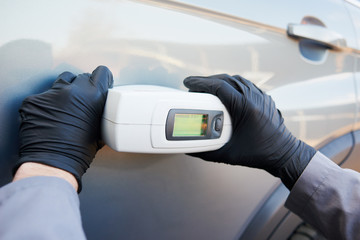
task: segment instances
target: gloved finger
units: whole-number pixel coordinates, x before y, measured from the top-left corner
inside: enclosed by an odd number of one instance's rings
[[[245,92],[245,88],[248,88],[247,84],[245,82],[241,81],[242,77],[238,76],[231,76],[227,74],[219,74],[215,75],[212,75],[208,77],[202,77],[200,78],[209,79],[220,79],[227,82],[228,83],[234,88],[238,91],[244,94]],[[235,78],[238,77],[240,78]]]
[[[91,82],[103,93],[107,92],[108,89],[113,87],[113,76],[110,70],[105,66],[98,66],[92,73],[90,79]]]
[[[105,144],[104,140],[100,138],[97,142],[97,151],[101,149],[101,148],[105,146]]]
[[[190,89],[191,91],[202,92],[210,93],[218,97],[226,107],[230,114],[235,113],[235,109],[240,103],[240,106],[243,105],[244,99],[244,95],[238,91],[228,82],[218,78],[198,77],[189,77],[184,80],[184,85]]]
[[[255,89],[260,92],[263,93],[263,91],[259,88],[252,82],[238,75],[234,75],[233,78],[237,79],[240,82],[251,89],[255,90],[253,89]]]
[[[89,73],[83,73],[81,74],[80,74],[74,79],[72,83],[75,85],[79,86],[82,89],[86,89],[89,85],[90,87],[90,82],[91,74]]]
[[[233,157],[228,157],[226,162],[224,162],[224,155],[225,155],[230,151],[232,150],[228,149],[232,146],[231,139],[228,143],[221,148],[217,150],[213,151],[204,152],[194,153],[188,153],[187,155],[194,157],[200,158],[206,161],[224,163],[235,165],[237,164],[237,159]]]
[[[249,89],[248,83],[244,81],[243,80],[245,79],[238,75],[231,76],[227,74],[220,74],[211,76],[209,77],[213,78],[217,78],[227,82],[238,91],[244,94],[246,92],[246,88]]]
[[[76,77],[77,76],[70,72],[65,71],[67,72],[65,72],[61,73],[54,82],[53,87],[55,87],[61,85],[68,85],[72,83],[72,82]]]
[[[217,81],[218,80],[207,77],[197,76],[192,76],[185,78],[183,82],[186,87],[189,88],[190,91],[195,92],[201,92],[210,93],[216,95],[215,92],[217,92],[213,90],[213,87],[218,85]]]
[[[239,91],[243,93],[241,84],[238,83],[236,79],[233,79],[230,75],[226,74],[220,74],[216,75],[213,75],[208,77],[198,76],[192,76],[188,77],[184,80],[184,84],[186,87],[185,82],[191,82],[192,80],[197,79],[200,81],[204,81],[204,85],[212,86],[214,82],[221,84],[221,81],[225,81],[237,90],[241,90]],[[206,90],[204,89],[200,90],[196,88],[199,87],[204,87],[197,84],[191,85],[193,84],[189,83],[189,85],[192,88],[188,87],[190,91],[195,92],[204,92],[211,93],[215,95],[214,93],[207,89]]]
[[[216,162],[220,162],[221,160],[221,156],[219,156],[218,152],[219,150],[215,151],[204,152],[194,153],[187,153],[186,155],[192,156],[193,157],[200,158],[206,161]]]

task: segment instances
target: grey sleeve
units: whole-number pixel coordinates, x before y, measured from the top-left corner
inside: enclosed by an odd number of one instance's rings
[[[292,190],[285,204],[286,207],[307,222],[322,232],[325,237],[336,240],[345,239],[360,239],[360,174],[352,170],[341,168],[318,151],[304,171]]]
[[[0,189],[0,239],[5,240],[9,239],[13,240],[20,239],[85,239],[85,235],[82,226],[79,205],[79,201],[77,193],[71,185],[61,178],[40,176],[27,178],[8,184]]]

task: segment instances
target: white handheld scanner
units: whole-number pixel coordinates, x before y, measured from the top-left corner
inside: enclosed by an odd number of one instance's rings
[[[208,151],[219,149],[230,139],[232,130],[230,115],[228,113],[225,107],[217,97],[213,95],[204,93],[193,93],[164,87],[148,85],[129,85],[127,86],[120,86],[109,89],[102,121],[102,136],[106,144],[116,151],[123,152],[152,153],[187,153]]]

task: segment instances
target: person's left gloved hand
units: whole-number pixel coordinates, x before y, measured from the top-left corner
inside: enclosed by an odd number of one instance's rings
[[[81,177],[89,167],[96,153],[103,145],[100,140],[100,127],[103,110],[106,100],[108,88],[112,88],[113,80],[112,74],[108,68],[103,66],[98,66],[91,74],[87,73],[81,74],[77,76],[69,72],[64,72],[58,76],[51,89],[41,94],[30,96],[25,99],[19,111],[21,116],[20,135],[20,148],[19,152],[20,158],[14,169],[15,171],[22,164],[26,162],[35,162],[59,168],[69,172],[74,175],[78,182],[79,186],[79,193],[81,190]]]

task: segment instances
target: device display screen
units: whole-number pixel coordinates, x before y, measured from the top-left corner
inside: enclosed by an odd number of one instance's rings
[[[199,136],[205,136],[206,134],[207,129],[208,125],[208,115],[206,114],[186,114],[180,113],[182,114],[175,114],[174,118],[173,137],[178,137]]]

